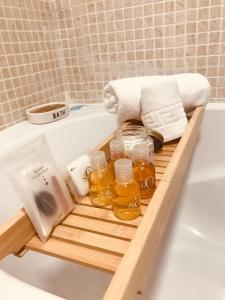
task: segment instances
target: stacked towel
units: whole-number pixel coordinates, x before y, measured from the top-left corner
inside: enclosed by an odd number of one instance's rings
[[[179,90],[177,82],[174,78],[169,78],[164,81],[163,85],[159,82],[143,88],[141,91],[141,117],[142,121],[146,128],[150,128],[155,130],[159,132],[163,135],[165,143],[166,142],[173,140],[182,136],[187,124],[187,120]]]
[[[176,79],[182,100],[184,106],[185,112],[190,114],[196,106],[203,105],[207,103],[209,99],[210,95],[210,85],[207,79],[203,76],[199,74],[195,73],[185,73],[183,74],[170,75],[154,76],[149,76],[126,78],[111,81],[105,86],[104,91],[104,96],[103,100],[107,111],[118,114],[118,123],[120,124],[129,119],[135,119],[140,120],[141,116],[141,107],[140,103],[141,93],[141,89],[145,86],[150,86],[159,83],[163,86],[164,82],[170,78]]]

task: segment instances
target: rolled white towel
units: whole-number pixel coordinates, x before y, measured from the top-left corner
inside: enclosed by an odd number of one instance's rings
[[[141,93],[141,117],[142,121],[146,128],[150,128],[156,130],[162,134],[165,142],[173,140],[182,136],[187,124],[187,120],[179,90],[177,82],[175,79],[170,77],[162,85],[158,80],[156,83],[146,87],[142,88]]]
[[[106,110],[112,113],[118,113],[118,123],[120,124],[129,119],[135,119],[140,120],[141,111],[140,101],[141,93],[141,89],[145,86],[153,85],[158,82],[162,83],[169,78],[175,78],[177,82],[182,99],[184,107],[186,113],[191,113],[196,106],[203,105],[207,103],[209,99],[211,90],[210,85],[208,81],[203,75],[196,73],[185,73],[181,74],[170,75],[154,76],[145,76],[126,78],[111,81],[105,86],[103,100]]]

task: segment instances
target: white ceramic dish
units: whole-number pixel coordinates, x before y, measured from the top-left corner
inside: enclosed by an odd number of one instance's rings
[[[68,116],[70,112],[69,105],[66,104],[62,102],[51,102],[53,103],[48,103],[40,105],[30,108],[26,111],[27,117],[29,122],[35,124],[44,124],[56,121],[64,118]]]

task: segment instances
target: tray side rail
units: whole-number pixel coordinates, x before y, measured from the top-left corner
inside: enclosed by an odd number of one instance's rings
[[[27,215],[23,209],[22,209],[17,212],[17,214],[10,219],[5,223],[1,225],[0,226],[0,260],[1,260],[6,256],[10,254],[11,254],[20,255],[18,254],[27,242],[34,236],[35,232],[35,230],[29,219]]]
[[[176,200],[176,196],[180,189],[192,153],[197,139],[200,126],[204,110],[204,107],[197,107],[187,127],[185,132],[178,145],[163,177],[160,182],[143,218],[141,223],[138,228],[135,236],[132,240],[104,296],[103,300],[130,300],[135,299],[137,295],[143,290],[146,277],[150,270],[154,267],[154,263],[159,244],[163,236]]]

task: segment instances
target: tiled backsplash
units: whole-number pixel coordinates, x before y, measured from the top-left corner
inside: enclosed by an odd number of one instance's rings
[[[188,72],[198,72],[208,77],[212,87],[212,101],[225,101],[225,0],[166,0],[162,1],[156,0],[110,0],[100,1],[86,0],[80,1],[67,0],[63,1],[53,1],[60,24],[61,34],[67,65],[67,83],[71,98],[81,101],[99,101],[101,98],[103,86],[110,80],[127,76],[131,76]]]
[[[55,45],[58,41],[55,37],[55,29],[52,25],[52,18],[50,12],[48,1],[34,0],[0,0],[0,82],[0,128],[3,128],[21,120],[25,118],[25,109],[33,105],[38,104],[56,99],[61,99],[61,94],[63,94],[63,83]]]
[[[102,91],[104,84],[112,79],[131,76],[158,74],[168,74],[184,72],[199,72],[208,78],[212,86],[212,101],[225,101],[225,0],[154,0],[53,0],[49,1],[33,0],[0,0],[0,24],[1,28],[0,41],[0,65],[1,69],[0,94],[0,128],[24,119],[26,107],[48,101],[68,99],[68,101],[90,102],[101,101]]]

